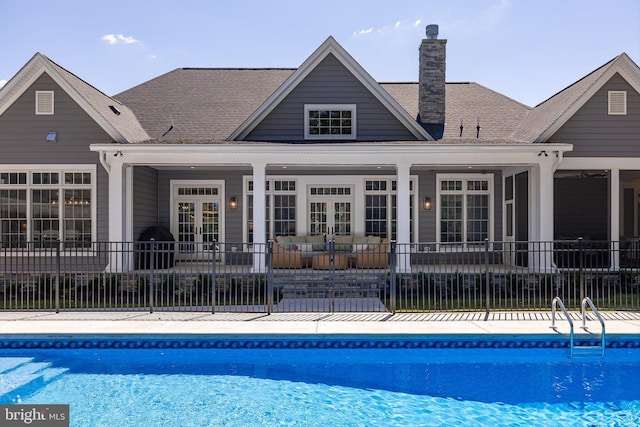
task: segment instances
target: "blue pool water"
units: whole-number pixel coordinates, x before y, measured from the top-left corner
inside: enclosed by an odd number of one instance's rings
[[[256,338],[120,339],[98,337],[60,340],[26,339],[0,342],[0,403],[69,404],[72,426],[217,426],[324,425],[339,426],[375,425],[388,426],[483,425],[640,426],[640,337],[611,342],[604,357],[569,358],[565,341],[542,339],[527,341],[512,339],[481,340],[467,339],[366,337],[292,338],[282,337]]]

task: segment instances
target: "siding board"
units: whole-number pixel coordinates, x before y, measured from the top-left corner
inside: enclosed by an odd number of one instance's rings
[[[414,140],[416,138],[332,55],[328,55],[258,126],[247,136],[247,140],[265,141],[304,142],[304,104],[357,104],[357,141],[383,141]],[[311,139],[305,142],[316,142]]]
[[[0,164],[23,165],[32,169],[38,165],[67,164],[80,164],[97,165],[97,216],[96,220],[97,240],[107,241],[108,237],[108,176],[100,164],[98,154],[88,150],[91,143],[112,143],[112,139],[50,76],[44,73],[0,116]],[[54,91],[55,115],[35,115],[35,91],[46,90]],[[58,142],[54,144],[44,142],[46,134],[52,131],[58,132]]]
[[[569,143],[574,145],[573,151],[566,153],[566,157],[640,157],[640,95],[617,73],[578,111],[549,139],[549,143]],[[608,91],[622,91],[627,91],[627,115],[608,115]]]

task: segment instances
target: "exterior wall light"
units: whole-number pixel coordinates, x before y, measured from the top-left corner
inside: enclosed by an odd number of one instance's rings
[[[423,206],[424,210],[431,210],[432,204],[431,205],[431,200],[429,197],[425,197],[423,201]]]
[[[233,197],[231,197],[229,201],[229,205],[230,209],[234,210],[237,209],[238,205],[237,199],[234,195]]]

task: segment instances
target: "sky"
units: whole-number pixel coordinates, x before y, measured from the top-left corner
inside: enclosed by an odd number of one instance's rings
[[[238,68],[296,68],[331,35],[379,82],[416,82],[418,72],[418,49],[428,24],[439,24],[439,38],[447,40],[446,82],[476,82],[530,106],[534,106],[570,85],[623,52],[627,53],[636,64],[640,64],[640,0],[319,0],[280,0],[262,1],[240,0],[108,0],[1,0],[0,5],[0,35],[2,58],[0,62],[0,86],[5,85],[36,52],[40,52],[108,95],[114,95],[179,67]]]

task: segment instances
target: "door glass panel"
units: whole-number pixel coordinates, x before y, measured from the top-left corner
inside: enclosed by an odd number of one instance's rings
[[[204,244],[204,250],[212,250],[211,245],[207,245],[211,242],[219,240],[219,202],[202,202],[202,240]]]
[[[327,229],[327,206],[328,206],[326,202],[311,202],[309,206],[309,227],[310,235],[321,235],[325,233]]]
[[[334,202],[334,233],[337,235],[351,235],[351,202]]]
[[[194,252],[195,232],[195,203],[191,202],[178,202],[178,241],[181,242],[180,248],[181,252]]]

